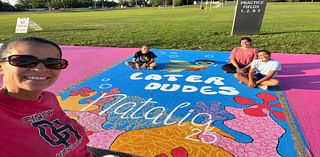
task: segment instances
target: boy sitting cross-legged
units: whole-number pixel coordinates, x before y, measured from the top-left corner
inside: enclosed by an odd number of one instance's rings
[[[248,85],[248,87],[252,88],[254,87],[258,87],[265,90],[270,86],[278,86],[280,81],[276,78],[277,72],[277,71],[281,70],[281,66],[279,62],[277,60],[271,59],[271,54],[272,53],[267,50],[260,50],[257,52],[258,58],[251,63],[251,66],[248,74],[235,73],[237,74],[233,75],[242,82]]]
[[[155,58],[157,58],[156,54],[150,51],[149,50],[149,46],[147,45],[143,45],[140,51],[138,51],[134,54],[132,62],[126,62],[125,64],[132,67],[134,69],[149,69],[151,70],[155,68],[157,64],[156,65]]]

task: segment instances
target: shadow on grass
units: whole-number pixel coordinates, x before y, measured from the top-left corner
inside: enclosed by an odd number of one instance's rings
[[[306,32],[313,33],[320,32],[320,30],[295,30],[297,31],[292,30],[294,31],[290,31],[276,32],[268,32],[258,34],[260,35],[268,35],[277,34],[281,34],[296,33],[301,33]]]
[[[320,74],[318,73],[306,73],[306,71],[320,69],[320,62],[316,63],[309,63],[289,64],[284,64],[282,65],[282,69],[279,73],[279,78],[281,82],[280,85],[282,90],[297,89],[316,90],[320,90]],[[280,76],[282,75],[287,75],[285,76]],[[295,76],[295,75],[299,75],[300,76]]]
[[[115,7],[113,8],[107,7],[103,7],[105,8],[70,8],[55,10],[55,12],[85,12],[100,11],[106,11],[121,10],[125,10],[130,8],[119,8]]]

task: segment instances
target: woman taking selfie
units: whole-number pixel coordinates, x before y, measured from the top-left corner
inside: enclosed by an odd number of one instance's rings
[[[54,93],[43,91],[54,83],[59,75],[60,71],[68,66],[68,61],[62,58],[62,53],[60,48],[57,44],[45,39],[37,37],[24,37],[15,39],[4,44],[0,50],[0,71],[3,81],[2,87],[0,93],[0,124],[2,127],[0,133],[0,156],[20,157],[24,156],[29,157],[91,157],[86,145],[88,143],[88,139],[83,128],[75,121],[66,116],[59,104]]]

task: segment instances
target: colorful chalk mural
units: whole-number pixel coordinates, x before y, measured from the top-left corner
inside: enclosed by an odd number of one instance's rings
[[[152,49],[158,56],[157,61],[159,65],[155,70],[135,70],[125,65],[125,61],[132,60],[129,58],[110,68],[60,93],[57,97],[66,114],[83,125],[90,140],[90,146],[118,151],[149,157],[200,157],[229,156],[250,157],[263,156],[268,157],[283,156],[298,157],[295,147],[278,93],[275,89],[264,90],[257,88],[250,89],[245,85],[240,83],[230,74],[225,74],[220,67],[227,62],[228,53],[214,53],[197,51],[175,50],[162,50]]]

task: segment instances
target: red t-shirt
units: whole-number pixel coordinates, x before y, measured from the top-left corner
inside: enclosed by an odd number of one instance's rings
[[[230,59],[234,59],[236,60],[238,64],[243,65],[247,65],[249,64],[256,58],[258,49],[256,48],[246,48],[246,49],[239,47],[237,47],[233,49],[230,56]]]
[[[88,151],[86,145],[89,141],[84,130],[76,121],[69,118],[66,115],[60,107],[55,95],[49,92],[42,92],[40,100],[34,101],[21,100],[4,94],[5,93],[0,92],[0,123],[1,127],[0,132],[0,156],[17,157],[93,157]]]

